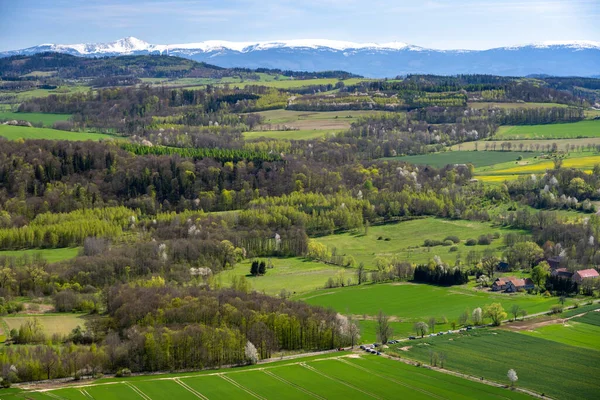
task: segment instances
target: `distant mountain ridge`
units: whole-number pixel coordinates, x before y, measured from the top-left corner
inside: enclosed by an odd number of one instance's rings
[[[600,42],[587,40],[575,41],[552,41],[520,46],[503,47],[486,50],[439,50],[420,47],[401,42],[377,43],[359,43],[321,39],[254,42],[207,41],[195,43],[162,45],[148,43],[133,36],[108,43],[62,45],[58,44],[44,44],[20,50],[0,52],[0,57],[19,55],[30,55],[45,52],[57,52],[86,57],[157,54],[166,54],[218,65],[223,67],[264,68],[311,71],[342,70],[369,77],[391,77],[412,73],[420,73],[446,75],[461,74],[487,74],[520,76],[531,75],[586,76],[598,75],[600,68]]]

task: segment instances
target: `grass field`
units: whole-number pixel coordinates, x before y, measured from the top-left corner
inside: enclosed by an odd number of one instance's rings
[[[597,399],[600,392],[600,385],[597,378],[600,373],[600,351],[568,345],[509,331],[481,329],[467,333],[416,340],[408,351],[399,351],[401,356],[415,359],[429,364],[430,352],[445,353],[447,357],[445,367],[478,377],[507,382],[506,374],[509,369],[515,369],[518,375],[517,386],[529,388],[557,399]]]
[[[52,127],[55,122],[62,121],[66,121],[72,116],[68,114],[55,114],[33,113],[4,112],[0,112],[0,120],[22,120],[27,121],[33,123],[42,123],[46,127]]]
[[[465,241],[470,238],[477,239],[480,235],[509,232],[505,229],[494,228],[488,223],[458,220],[449,220],[434,218],[424,218],[399,223],[374,226],[370,227],[367,234],[359,233],[346,233],[327,236],[315,239],[332,249],[335,247],[339,255],[352,255],[357,263],[364,262],[367,268],[375,268],[374,259],[378,256],[389,257],[394,256],[412,263],[420,263],[428,261],[437,255],[447,262],[453,262],[459,252],[464,258],[470,250],[482,252],[487,248],[498,249],[502,246],[502,239],[494,240],[490,246],[466,246]],[[450,246],[422,247],[425,240],[430,239],[442,240],[451,235],[457,236],[461,239],[456,252],[450,252]],[[380,236],[384,240],[377,240]]]
[[[430,316],[442,321],[444,316],[450,321],[457,319],[461,313],[468,309],[472,310],[496,302],[501,303],[505,310],[509,310],[513,304],[517,304],[530,314],[547,311],[557,303],[557,299],[525,294],[511,295],[478,290],[464,286],[444,287],[421,284],[406,284],[391,283],[387,284],[374,284],[332,289],[325,289],[300,295],[296,299],[302,300],[310,304],[333,308],[339,312],[352,314],[358,317],[373,316],[380,310],[400,321],[405,322],[427,321]],[[412,335],[412,323],[398,328],[407,329],[403,332],[396,332],[402,336]],[[445,324],[437,329],[447,329]]]
[[[83,314],[66,314],[32,315],[26,315],[6,316],[2,318],[9,330],[17,329],[28,320],[36,318],[40,321],[47,335],[52,335],[56,333],[63,335],[67,335],[78,326],[84,327],[85,319],[82,318]]]
[[[564,108],[569,107],[565,104],[551,103],[539,103],[531,102],[533,103],[517,102],[469,102],[468,106],[475,109],[501,108],[505,109],[518,108],[524,108],[528,109],[535,108]]]
[[[250,261],[239,264],[232,270],[226,271],[218,275],[224,284],[229,285],[233,277],[237,277],[246,276],[253,290],[273,295],[278,295],[283,288],[292,293],[302,293],[314,290],[323,287],[329,277],[335,277],[340,270],[345,270],[344,268],[332,266],[321,263],[308,261],[300,258],[272,258],[271,261],[273,265],[273,269],[267,269],[267,273],[263,276],[255,277],[249,275],[250,269]]]
[[[521,333],[534,337],[553,341],[579,347],[587,348],[600,351],[600,340],[597,339],[600,337],[600,312],[590,312],[584,316],[571,319],[563,323],[559,323],[538,327],[532,330],[523,330]]]
[[[49,390],[42,392],[10,390],[1,394],[1,399],[49,399],[90,400],[134,399],[151,400],[224,399],[228,400],[253,398],[264,399],[304,399],[308,398],[327,399],[440,399],[444,398],[461,399],[526,399],[526,395],[505,389],[486,385],[454,376],[371,355],[352,355],[336,354],[248,367],[205,372],[185,375],[162,375],[119,379],[67,388]]]
[[[488,166],[504,162],[515,161],[520,156],[524,158],[528,157],[532,157],[540,153],[523,152],[479,151],[448,151],[448,152],[425,154],[427,155],[406,156],[390,158],[415,164],[429,165],[438,168],[443,167],[449,164],[464,164],[471,163],[477,167]]]
[[[310,130],[298,130],[278,131],[274,130],[266,131],[254,131],[244,132],[243,134],[246,139],[268,138],[279,139],[285,139],[304,140],[324,137],[329,134],[335,134],[341,130],[339,129],[314,129]]]
[[[228,84],[233,87],[243,88],[247,86],[254,85],[266,86],[281,89],[286,89],[297,88],[316,85],[334,85],[341,80],[333,78],[325,78],[301,80],[292,79],[281,75],[276,80],[274,75],[261,74],[261,80],[246,80],[242,81],[239,77],[227,77],[219,79],[207,78],[183,78],[170,80],[159,78],[142,78],[143,82],[155,85],[161,85],[173,87],[183,87],[200,86],[209,84],[214,85],[223,85]],[[352,78],[343,81],[346,86],[355,84],[369,80],[362,78]]]
[[[592,138],[566,139],[540,139],[518,140],[510,140],[512,146],[509,151],[518,152],[522,143],[524,150],[539,150],[541,152],[545,152],[547,146],[557,145],[558,150],[565,151],[567,147],[572,145],[577,146],[586,146],[590,145],[595,146],[600,144],[600,137],[594,137]],[[468,142],[454,145],[449,149],[456,151],[456,150],[473,151],[478,149],[480,151],[484,150],[486,145],[491,149],[492,149],[495,144],[497,150],[501,150],[501,144],[510,141],[508,140],[482,140],[478,141]],[[538,144],[539,148],[535,149]]]
[[[32,256],[35,254],[40,254],[44,259],[50,263],[52,263],[66,260],[71,259],[77,256],[80,248],[75,247],[73,248],[45,249],[14,250],[10,250],[0,251],[0,258],[5,257],[20,257],[26,255]]]
[[[72,132],[43,128],[35,128],[18,126],[0,125],[0,135],[10,140],[25,139],[38,139],[82,141],[91,140],[95,141],[104,140],[110,140],[115,138],[114,136],[96,133]]]
[[[59,88],[50,90],[48,89],[36,89],[14,93],[9,97],[10,94],[6,93],[4,96],[5,98],[4,102],[15,103],[20,103],[31,98],[46,97],[50,95],[56,94],[56,95],[77,93],[86,92],[90,90],[90,86],[60,86]]]
[[[528,139],[562,139],[583,138],[600,137],[600,120],[586,120],[573,123],[567,123],[536,125],[512,126],[504,126],[500,127],[494,136],[494,139],[499,140]]]
[[[295,111],[281,109],[259,112],[264,117],[263,130],[274,129],[279,125],[285,125],[302,130],[323,129],[340,130],[349,128],[351,123],[355,121],[361,116],[377,114],[381,112],[365,111],[348,111],[326,112],[317,112]]]

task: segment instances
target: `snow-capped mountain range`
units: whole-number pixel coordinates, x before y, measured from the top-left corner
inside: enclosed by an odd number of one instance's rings
[[[108,43],[62,45],[58,44],[44,44],[20,50],[0,52],[0,57],[35,54],[42,52],[57,52],[86,57],[157,54],[164,54],[183,57],[218,65],[224,67],[275,68],[295,70],[343,70],[370,77],[389,77],[411,73],[456,74],[463,73],[481,73],[503,75],[524,75],[537,74],[591,76],[600,74],[600,42],[587,40],[575,41],[551,41],[518,46],[504,47],[485,50],[439,50],[420,47],[401,42],[377,43],[359,43],[321,39],[248,42],[235,42],[214,40],[194,43],[176,44],[151,44],[134,37],[129,37]]]

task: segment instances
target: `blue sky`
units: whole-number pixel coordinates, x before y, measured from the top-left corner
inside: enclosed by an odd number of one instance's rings
[[[261,40],[318,38],[366,42],[400,41],[421,46],[444,49],[453,48],[479,49],[549,40],[600,40],[600,0],[375,0],[91,0],[0,0],[0,50],[17,49],[43,43],[57,43],[106,42],[132,35],[151,43],[160,44],[195,42],[207,40],[257,41]]]

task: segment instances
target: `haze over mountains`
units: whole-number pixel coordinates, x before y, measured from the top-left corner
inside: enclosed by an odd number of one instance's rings
[[[269,68],[312,71],[343,70],[368,77],[391,77],[412,73],[421,73],[445,75],[462,74],[486,74],[520,76],[539,74],[562,76],[595,76],[600,74],[600,41],[580,41],[546,42],[521,46],[505,47],[483,50],[439,50],[420,47],[400,42],[380,43],[358,43],[318,39],[308,40],[289,40],[262,42],[244,42],[208,41],[195,43],[162,45],[148,43],[132,36],[108,43],[62,45],[58,44],[44,44],[20,50],[0,52],[0,57],[35,54],[45,52],[57,52],[89,57],[128,55],[165,54],[206,62],[224,67]]]

